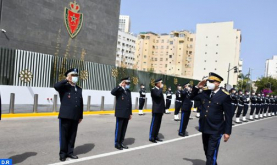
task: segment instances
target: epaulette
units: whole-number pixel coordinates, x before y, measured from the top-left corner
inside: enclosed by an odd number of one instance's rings
[[[225,94],[230,95],[228,91],[226,91],[223,87],[222,90]]]

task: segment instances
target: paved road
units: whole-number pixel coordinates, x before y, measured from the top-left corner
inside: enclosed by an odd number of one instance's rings
[[[165,141],[161,143],[155,144],[148,142],[148,135],[151,118],[151,114],[147,114],[142,117],[134,114],[134,118],[130,121],[126,136],[125,144],[129,145],[130,149],[121,151],[116,150],[113,146],[114,142],[114,129],[115,119],[113,115],[94,115],[86,116],[80,125],[76,143],[75,153],[79,156],[78,163],[68,159],[65,163],[81,165],[88,165],[92,164],[103,165],[113,164],[114,165],[136,165],[140,164],[163,165],[178,165],[182,164],[189,165],[204,165],[205,161],[200,134],[197,130],[197,119],[190,120],[188,131],[190,136],[185,138],[181,138],[176,134],[180,123],[172,120],[174,114],[164,115],[162,124],[160,137]],[[50,164],[60,164],[58,155],[59,147],[58,120],[54,117],[44,117],[42,118],[33,118],[5,119],[0,122],[0,134],[1,138],[0,145],[0,158],[12,158],[15,164],[33,165]],[[222,141],[220,149],[218,163],[222,165],[241,165],[245,164],[258,165],[277,165],[277,117],[273,117],[257,121],[235,126],[230,141],[226,143]]]

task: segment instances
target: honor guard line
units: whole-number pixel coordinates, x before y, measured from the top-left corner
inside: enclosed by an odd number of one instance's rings
[[[47,165],[60,165],[75,164],[81,162],[92,160],[105,157],[121,154],[134,151],[148,148],[153,147],[170,143],[183,140],[192,138],[198,136],[202,135],[201,131],[200,133],[193,134],[189,136],[181,137],[156,143],[140,146],[128,149],[129,150],[123,150],[110,152],[96,155],[85,157],[73,160],[74,159],[68,160],[70,161],[61,162],[50,164]],[[251,121],[237,125],[233,125],[232,128],[242,126],[253,123],[270,119],[273,119],[271,118],[262,118],[264,119]]]

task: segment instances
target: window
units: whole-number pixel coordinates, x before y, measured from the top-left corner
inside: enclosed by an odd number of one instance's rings
[[[172,55],[169,55],[169,58],[172,58]]]
[[[170,37],[173,38],[174,36],[174,34],[170,34]]]
[[[208,36],[205,37],[208,38]]]
[[[159,43],[159,40],[156,40],[156,43]]]
[[[218,46],[218,44],[215,45]]]
[[[170,41],[170,44],[173,45],[173,41]]]
[[[163,58],[160,58],[160,61],[163,61]]]
[[[145,56],[144,54],[144,58],[147,58],[146,54]]]
[[[191,43],[193,40],[193,38],[190,38]]]
[[[217,62],[217,60],[214,61]]]
[[[206,60],[203,61],[206,62]]]
[[[206,68],[203,69],[206,70]]]
[[[207,52],[204,53],[207,54]]]
[[[161,40],[161,43],[164,43],[164,40]]]
[[[185,35],[183,34],[179,34],[180,39],[181,37],[185,37]]]
[[[215,53],[218,54],[218,52]]]

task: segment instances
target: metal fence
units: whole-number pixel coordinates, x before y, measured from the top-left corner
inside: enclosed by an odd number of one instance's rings
[[[0,48],[0,85],[30,86],[33,87],[53,87],[54,84],[60,80],[65,78],[64,73],[71,68],[78,68],[80,73],[80,79],[79,84],[83,89],[92,90],[110,90],[116,86],[120,81],[121,78],[129,76],[132,80],[131,89],[133,91],[138,91],[141,83],[145,84],[148,92],[154,85],[154,80],[157,78],[162,78],[165,83],[164,91],[170,85],[174,91],[176,89],[176,85],[179,84],[189,83],[194,84],[198,82],[195,80],[153,73],[123,68],[117,68],[114,66],[85,61],[74,59],[68,59],[63,57],[40,53],[22,50],[9,49],[5,48]]]

